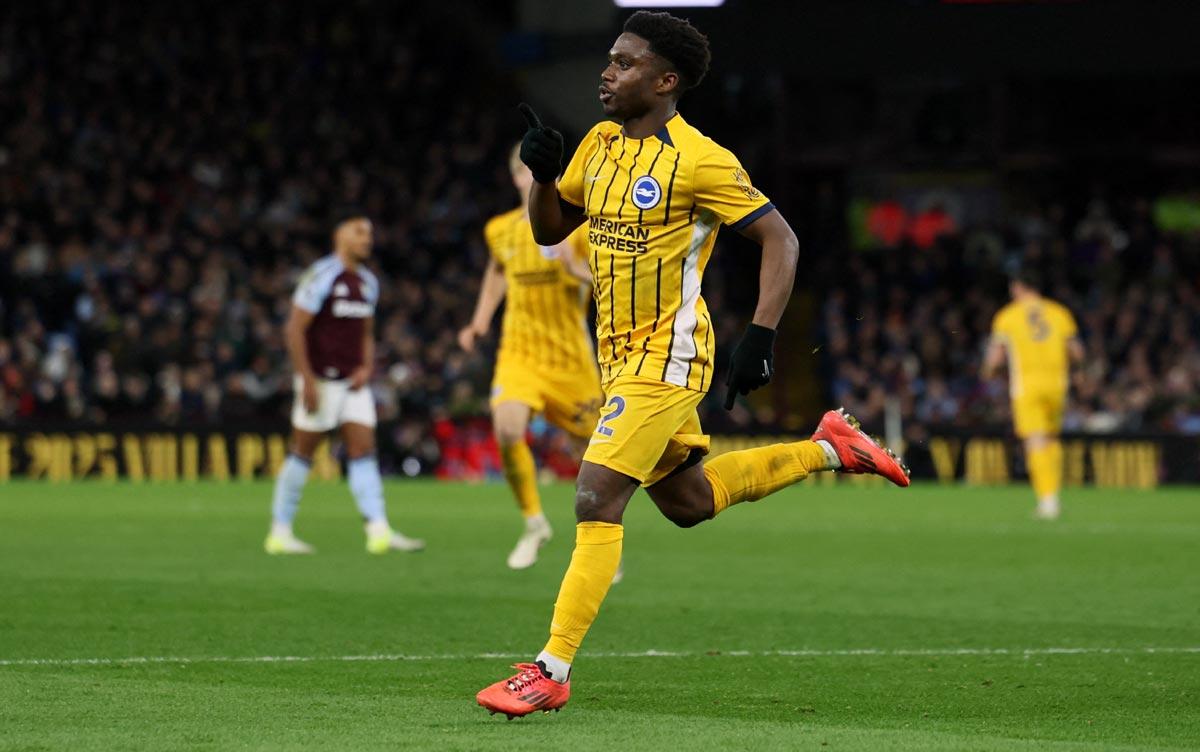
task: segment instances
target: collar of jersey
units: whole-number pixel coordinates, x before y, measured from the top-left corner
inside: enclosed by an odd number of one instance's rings
[[[669,118],[659,131],[646,138],[654,138],[674,148],[674,144],[669,129],[672,124],[684,122],[682,115],[678,111]],[[610,134],[608,139],[610,143],[618,137],[621,137],[631,141],[641,141],[646,139],[638,139],[626,136],[622,130],[624,126],[618,126],[618,129]]]

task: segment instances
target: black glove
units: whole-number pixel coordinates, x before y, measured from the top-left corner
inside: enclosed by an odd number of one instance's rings
[[[728,389],[725,405],[726,410],[732,410],[737,394],[745,395],[769,383],[773,372],[773,348],[775,336],[774,330],[751,323],[733,352],[726,382]]]
[[[561,174],[561,164],[564,148],[563,135],[555,130],[544,126],[529,104],[521,103],[518,108],[529,126],[522,140],[519,154],[521,159],[530,169],[535,180],[540,183],[553,183]]]

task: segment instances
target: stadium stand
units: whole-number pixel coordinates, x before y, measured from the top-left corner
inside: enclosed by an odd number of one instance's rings
[[[521,125],[502,118],[519,96],[491,47],[435,23],[393,24],[385,38],[371,14],[397,11],[315,4],[291,14],[276,6],[223,8],[219,22],[199,7],[49,3],[11,7],[1,18],[0,39],[23,34],[23,45],[5,45],[0,59],[0,422],[18,426],[53,420],[109,425],[151,420],[170,425],[212,425],[282,417],[292,388],[280,330],[298,272],[325,252],[330,217],[343,205],[364,206],[378,224],[377,266],[385,278],[374,385],[382,419],[392,422],[393,443],[430,457],[447,420],[485,416],[491,352],[468,357],[455,348],[454,333],[465,317],[486,255],[479,233],[485,218],[512,205],[504,158]],[[1078,313],[1090,354],[1067,423],[1072,430],[1200,433],[1200,305],[1198,236],[1169,198],[1142,196],[1109,208],[1100,200],[1072,213],[1058,203],[1008,215],[1002,229],[966,226],[895,252],[810,248],[823,259],[802,283],[822,301],[811,331],[791,333],[822,347],[808,376],[823,385],[825,400],[849,406],[869,424],[880,424],[886,395],[895,394],[915,440],[932,425],[1001,427],[1007,419],[1000,383],[981,383],[973,376],[991,315],[1003,299],[1003,272],[1018,260],[1042,267],[1055,294]],[[704,406],[706,425],[773,429],[772,414],[726,417],[711,398]],[[745,315],[751,306],[712,274],[711,303]],[[709,130],[736,148],[735,130],[717,107],[705,114]],[[732,343],[743,322],[735,315],[720,319],[722,342]],[[435,5],[421,3],[406,12],[437,14]],[[746,146],[749,170],[761,150]],[[306,40],[297,66],[293,40]],[[49,49],[50,38],[71,42]]]

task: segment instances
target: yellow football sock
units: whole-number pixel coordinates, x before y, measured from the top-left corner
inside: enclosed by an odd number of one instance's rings
[[[1048,486],[1051,494],[1057,496],[1061,488],[1064,469],[1063,447],[1060,440],[1051,440],[1047,448],[1048,452],[1048,463],[1050,478],[1048,482]]]
[[[704,472],[713,490],[715,516],[730,506],[745,501],[754,501],[804,479],[811,473],[828,469],[828,460],[823,449],[811,440],[773,445],[723,454],[705,463]]]
[[[542,508],[537,483],[536,467],[532,452],[524,440],[507,445],[501,445],[500,452],[505,477],[516,499],[522,514],[527,518],[542,514]]]
[[[562,582],[554,610],[549,639],[544,651],[568,663],[572,662],[583,639],[598,613],[599,608],[607,593],[621,560],[623,525],[601,522],[585,522],[577,524],[577,540],[570,564]]]
[[[1061,441],[1053,440],[1040,447],[1027,450],[1027,464],[1035,496],[1040,499],[1057,495],[1060,490],[1063,470],[1063,453]]]

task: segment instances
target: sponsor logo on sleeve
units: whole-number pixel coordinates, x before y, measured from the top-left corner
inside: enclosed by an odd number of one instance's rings
[[[733,172],[733,177],[738,186],[749,200],[756,200],[762,197],[762,193],[752,185],[748,176],[744,169],[738,167]]]

